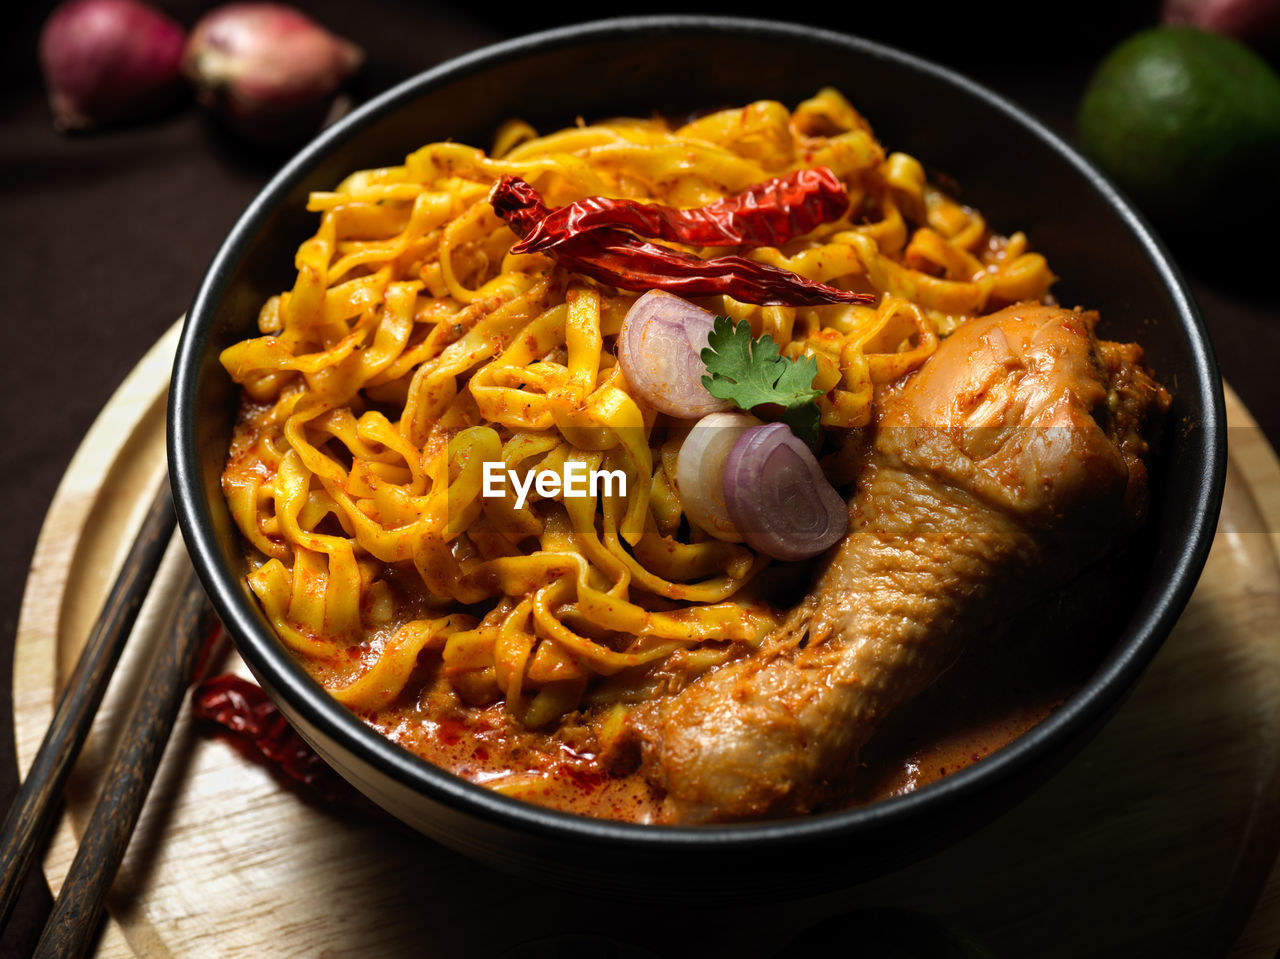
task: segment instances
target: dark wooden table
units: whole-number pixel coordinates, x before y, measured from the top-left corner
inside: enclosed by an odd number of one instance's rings
[[[0,720],[9,730],[0,740],[0,804],[7,804],[17,784],[11,721],[11,657],[23,585],[44,512],[72,453],[102,405],[141,355],[187,306],[197,283],[227,229],[284,158],[246,149],[222,135],[199,111],[188,108],[150,122],[87,136],[64,137],[52,130],[35,61],[35,37],[47,8],[24,3],[8,13],[0,91],[0,307],[4,447],[0,453],[0,503],[4,504],[4,534],[0,539]],[[1093,65],[1122,37],[1156,20],[1154,5],[1087,2],[1038,7],[997,0],[981,5],[950,5],[939,12],[921,4],[823,4],[801,9],[702,5],[697,12],[781,16],[877,39],[942,62],[1000,91],[1070,138],[1075,107]],[[610,9],[569,2],[549,21],[545,5],[523,5],[515,11],[392,0],[326,1],[306,5],[320,20],[364,46],[369,60],[353,91],[359,100],[448,57],[494,40],[554,25],[608,15]],[[1211,252],[1244,246],[1245,236],[1227,234],[1174,249],[1211,329],[1222,370],[1274,444],[1280,443],[1280,302],[1274,268],[1241,270]],[[51,903],[42,877],[29,879],[14,918],[0,942],[0,957],[29,954]],[[175,0],[160,4],[189,25],[210,3]],[[1270,243],[1270,258],[1280,252],[1272,235],[1252,242]]]

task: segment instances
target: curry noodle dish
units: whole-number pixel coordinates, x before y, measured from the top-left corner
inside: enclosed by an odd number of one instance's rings
[[[896,796],[981,759],[1044,719],[1078,682],[1056,642],[1008,625],[1053,603],[1076,576],[1119,548],[1145,515],[1149,449],[1170,397],[1143,367],[1141,347],[1099,339],[1097,314],[1055,302],[1051,267],[1020,232],[999,233],[911,155],[888,151],[842,93],[828,88],[793,107],[769,100],[689,118],[622,118],[540,133],[518,119],[503,124],[488,151],[452,142],[429,143],[393,167],[360,171],[308,200],[319,228],[297,251],[295,284],[261,306],[258,335],[225,349],[220,359],[243,393],[221,484],[245,543],[249,584],[281,640],[329,693],[370,726],[433,763],[509,796],[585,815],[648,823],[694,823],[792,816]]]

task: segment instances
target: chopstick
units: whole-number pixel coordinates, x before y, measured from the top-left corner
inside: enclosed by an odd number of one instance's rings
[[[56,812],[68,775],[84,743],[113,672],[175,528],[176,521],[167,475],[154,497],[142,525],[113,584],[60,700],[49,728],[28,773],[0,829],[0,930],[7,923],[23,880],[32,863],[35,852]]]
[[[192,574],[177,604],[171,623],[161,638],[142,691],[108,771],[78,849],[32,957],[39,959],[83,956],[94,941],[108,891],[124,855],[187,690],[196,675],[213,622],[212,611],[198,578]]]

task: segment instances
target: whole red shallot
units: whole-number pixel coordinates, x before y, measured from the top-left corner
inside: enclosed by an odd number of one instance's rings
[[[309,135],[319,127],[344,83],[362,64],[364,53],[357,45],[337,36],[294,7],[275,3],[248,2],[223,5],[206,14],[192,29],[182,63],[183,71],[196,88],[198,99],[223,117],[234,131],[258,142],[285,143]]]
[[[73,0],[56,8],[43,25],[39,41],[39,58],[56,127],[65,130],[80,130],[147,115],[171,103],[182,90],[180,67],[185,40],[183,27],[161,11],[138,0]]]
[[[1265,48],[1280,41],[1280,0],[1163,0],[1161,21],[1168,25],[1187,25],[1233,37],[1245,43]]]

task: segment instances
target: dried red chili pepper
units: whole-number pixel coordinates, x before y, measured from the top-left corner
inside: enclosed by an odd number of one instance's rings
[[[272,764],[292,780],[308,788],[325,800],[353,799],[354,792],[297,733],[261,688],[254,683],[234,674],[224,674],[205,680],[192,693],[192,709],[196,717],[217,723],[232,734],[238,741]]]
[[[622,289],[638,292],[659,289],[685,296],[727,295],[739,301],[765,305],[819,305],[835,303],[869,303],[876,298],[872,295],[844,290],[803,278],[796,273],[738,256],[723,256],[706,259],[644,240],[620,229],[603,226],[562,235],[550,252],[566,268]],[[523,240],[551,213],[532,186],[518,177],[504,176],[496,183],[489,197],[493,209]]]
[[[844,214],[850,206],[846,188],[828,167],[801,169],[788,175],[767,180],[740,193],[697,208],[685,209],[627,199],[592,196],[559,207],[545,215],[512,250],[517,253],[545,252],[576,233],[606,227],[626,230],[641,236],[698,246],[778,246]]]

